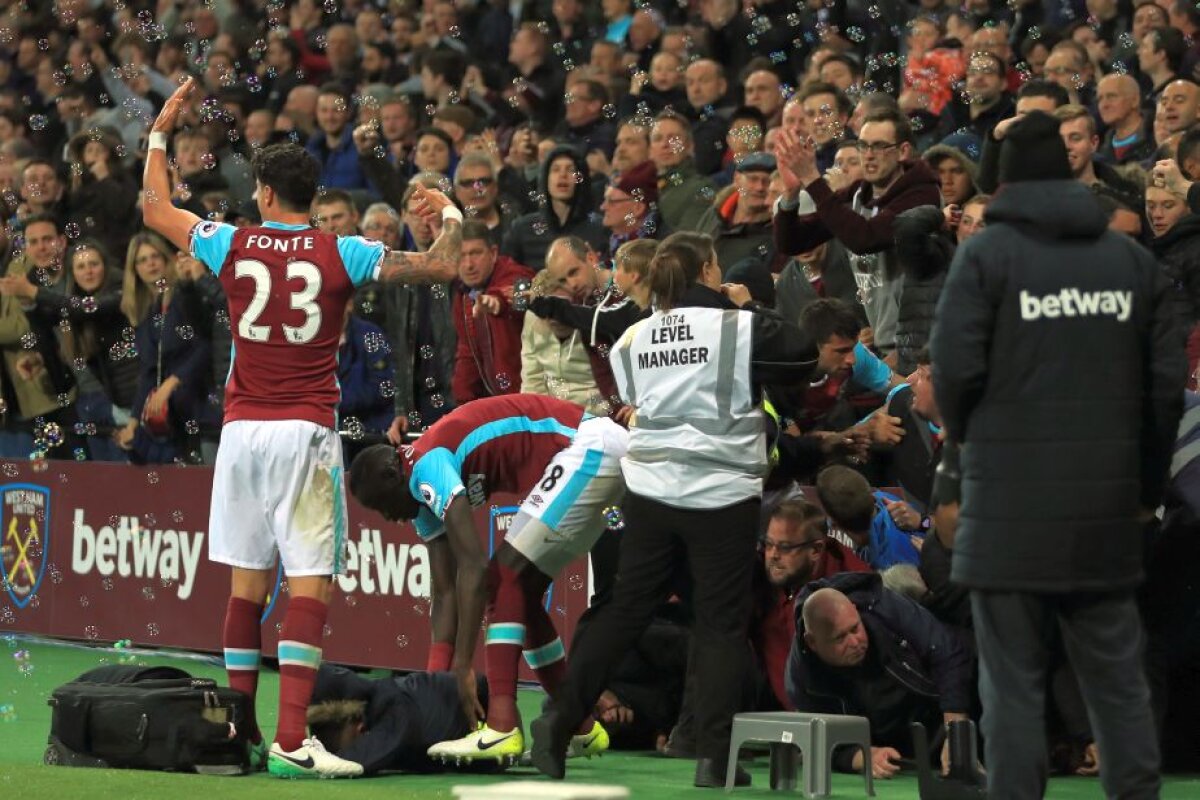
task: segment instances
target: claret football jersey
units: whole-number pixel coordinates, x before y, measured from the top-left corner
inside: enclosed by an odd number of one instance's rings
[[[434,538],[443,531],[443,521],[450,502],[460,494],[466,493],[472,505],[481,505],[495,490],[523,495],[532,490],[555,455],[570,445],[585,414],[582,406],[543,395],[519,394],[479,399],[459,407],[430,427],[414,445],[401,447],[401,456],[410,479],[408,488],[421,506],[413,526],[424,540]]]
[[[190,236],[192,254],[217,276],[226,294],[233,337],[233,351],[225,398],[225,420],[307,420],[326,427],[335,428],[340,391],[337,381],[336,360],[347,307],[355,287],[377,278],[385,247],[357,236],[339,237],[308,226],[266,222],[261,226],[241,228],[205,220],[195,225]]]

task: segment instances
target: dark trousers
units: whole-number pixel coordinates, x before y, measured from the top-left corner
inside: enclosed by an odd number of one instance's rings
[[[574,729],[591,710],[597,698],[608,685],[615,666],[640,637],[670,590],[676,568],[686,563],[694,584],[695,627],[693,631],[697,697],[696,718],[697,754],[702,758],[713,758],[723,770],[727,758],[732,717],[739,710],[747,666],[747,634],[751,605],[751,574],[755,553],[759,500],[754,498],[723,509],[680,510],[628,492],[623,507],[626,526],[621,538],[613,601],[600,607],[578,631],[570,651],[568,675],[556,705],[563,723]]]
[[[980,661],[980,690],[984,711],[982,721],[989,786],[989,800],[1041,798],[1049,777],[1044,715],[1049,655],[1057,631],[1077,676],[1100,753],[1101,781],[1109,798],[1158,798],[1160,786],[1158,742],[1142,660],[1143,634],[1133,592],[1101,593],[1039,594],[972,590],[972,609]]]

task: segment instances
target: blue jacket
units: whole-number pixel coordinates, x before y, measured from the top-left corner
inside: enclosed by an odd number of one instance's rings
[[[306,146],[307,151],[316,158],[322,167],[320,184],[328,188],[335,188],[347,190],[372,188],[359,163],[359,156],[352,139],[353,125],[347,124],[342,133],[340,142],[336,148],[331,150],[327,146],[325,133],[319,130],[311,136]]]
[[[355,417],[361,421],[365,431],[374,433],[387,431],[394,417],[395,372],[386,333],[373,323],[351,316],[345,334],[346,339],[339,348],[338,363],[338,379],[341,390],[341,399],[338,409],[339,418]]]
[[[880,571],[899,563],[918,565],[920,560],[920,554],[912,542],[913,533],[902,530],[895,523],[886,507],[886,503],[902,499],[881,491],[873,492],[876,502],[877,511],[872,521],[870,540],[866,546],[857,550],[856,555],[868,562],[873,569]]]

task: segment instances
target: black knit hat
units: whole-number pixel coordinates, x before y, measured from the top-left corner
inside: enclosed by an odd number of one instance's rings
[[[1034,111],[1027,114],[1008,129],[1002,144],[999,165],[999,182],[1003,184],[1021,181],[1056,180],[1068,180],[1073,177],[1066,149],[1059,132],[1060,122],[1053,116],[1041,111]]]

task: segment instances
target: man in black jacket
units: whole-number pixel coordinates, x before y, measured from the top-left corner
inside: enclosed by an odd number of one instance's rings
[[[843,573],[810,583],[797,598],[796,636],[787,666],[786,685],[789,698],[798,712],[862,715],[870,721],[872,744],[870,756],[875,777],[885,778],[895,774],[902,753],[912,756],[910,721],[922,722],[929,731],[941,731],[941,724],[968,717],[972,673],[970,652],[961,638],[916,602],[885,588],[877,573]],[[859,749],[847,746],[834,751],[834,766],[845,771],[860,771],[863,755]],[[948,745],[942,745],[942,766],[948,765]]]
[[[1090,190],[1073,179],[1057,119],[1036,111],[1014,123],[1005,137],[1000,162],[1001,189],[986,212],[987,227],[958,248],[939,306],[932,341],[936,397],[949,439],[961,444],[961,508],[951,577],[969,588],[981,667],[980,687],[991,799],[1041,797],[1046,787],[1047,761],[1043,715],[1048,652],[1057,632],[1080,679],[1100,751],[1102,782],[1109,797],[1157,797],[1159,754],[1141,656],[1143,634],[1132,592],[1142,578],[1143,524],[1161,500],[1181,409],[1186,369],[1182,336],[1169,302],[1170,287],[1151,255],[1129,238],[1106,230],[1106,220]]]
[[[402,677],[370,679],[342,667],[321,664],[307,717],[314,735],[341,757],[362,765],[364,776],[384,771],[431,772],[441,769],[426,753],[433,744],[467,735],[471,728],[463,713],[454,676],[449,672],[418,672]],[[478,678],[478,691],[481,704],[486,708],[488,695],[486,680]]]

